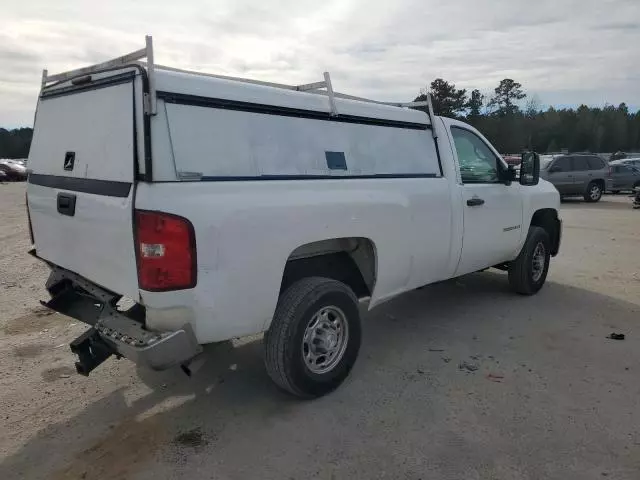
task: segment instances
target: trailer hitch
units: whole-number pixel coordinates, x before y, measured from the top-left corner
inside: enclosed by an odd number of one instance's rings
[[[96,329],[92,327],[70,343],[70,349],[79,358],[75,365],[77,373],[86,376],[93,370],[114,354],[120,357],[115,350],[102,339]]]

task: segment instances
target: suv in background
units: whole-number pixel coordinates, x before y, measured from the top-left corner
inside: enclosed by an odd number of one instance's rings
[[[554,185],[561,196],[582,196],[586,202],[596,202],[600,200],[606,187],[605,181],[608,176],[609,170],[606,161],[594,154],[569,154],[548,158],[542,158],[540,176]]]
[[[640,187],[640,159],[635,159],[633,160],[623,160],[613,161],[609,163],[609,172],[606,183],[606,190],[616,194],[623,190],[632,190],[637,187]]]

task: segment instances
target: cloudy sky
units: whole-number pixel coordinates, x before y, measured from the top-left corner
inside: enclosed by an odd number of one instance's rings
[[[626,102],[635,108],[640,107],[640,0],[390,0],[177,0],[88,2],[84,0],[24,0],[3,3],[0,36],[0,127],[31,125],[42,67],[52,73],[101,61],[143,47],[145,33],[153,34],[157,62],[178,67],[290,83],[304,83],[321,80],[322,71],[330,70],[335,90],[385,100],[411,100],[428,82],[440,76],[462,87],[490,93],[501,78],[509,77],[521,82],[529,95],[537,94],[543,105],[604,104]]]

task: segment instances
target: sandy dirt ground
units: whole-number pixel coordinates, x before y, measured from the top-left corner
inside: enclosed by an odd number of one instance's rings
[[[40,308],[47,269],[26,254],[28,243],[23,184],[0,184],[0,475],[0,479],[344,479],[636,479],[640,476],[640,216],[626,196],[606,197],[599,203],[565,202],[562,207],[565,228],[561,253],[552,263],[548,283],[537,297],[525,298],[509,293],[505,273],[488,271],[411,292],[365,315],[362,353],[349,379],[337,392],[316,401],[299,402],[276,390],[263,369],[260,340],[229,343],[207,349],[208,362],[191,380],[178,371],[156,373],[140,370],[127,360],[110,359],[88,378],[75,375],[68,343],[86,328],[76,322]],[[626,333],[624,342],[605,338],[611,332]]]

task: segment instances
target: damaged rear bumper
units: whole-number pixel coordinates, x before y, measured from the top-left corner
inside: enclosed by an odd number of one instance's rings
[[[59,267],[51,265],[52,271],[46,286],[52,297],[50,301],[41,303],[49,308],[88,324],[92,327],[70,344],[72,352],[77,355],[76,368],[79,374],[87,375],[94,369],[112,355],[128,358],[138,364],[156,370],[163,370],[174,366],[186,364],[202,350],[189,323],[177,330],[160,332],[147,330],[144,323],[145,311],[143,306],[135,304],[126,311],[120,310],[116,305],[121,296],[96,285],[74,273]]]

